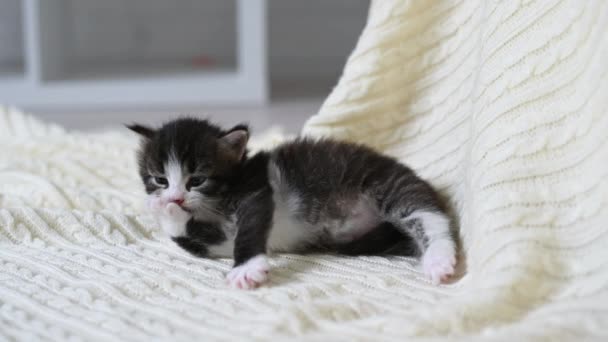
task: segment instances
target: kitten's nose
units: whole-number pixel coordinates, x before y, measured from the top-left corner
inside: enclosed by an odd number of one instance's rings
[[[171,199],[171,203],[172,202],[176,204],[181,206],[183,204],[184,200],[183,198],[173,198],[175,199]]]

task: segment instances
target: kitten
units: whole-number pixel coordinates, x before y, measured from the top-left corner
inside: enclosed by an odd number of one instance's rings
[[[413,171],[393,159],[360,145],[326,139],[316,140],[301,138],[285,143],[271,151],[248,156],[246,148],[249,135],[247,125],[238,125],[226,131],[204,120],[182,118],[167,123],[158,130],[139,125],[127,126],[144,137],[138,155],[140,175],[146,188],[148,208],[157,215],[162,229],[182,248],[200,257],[234,257],[234,267],[226,277],[232,287],[247,289],[256,287],[267,280],[269,269],[266,259],[267,251],[290,252],[333,252],[352,255],[369,254],[421,255],[423,271],[436,284],[453,274],[455,262],[455,244],[449,228],[449,220],[431,186],[416,176]]]

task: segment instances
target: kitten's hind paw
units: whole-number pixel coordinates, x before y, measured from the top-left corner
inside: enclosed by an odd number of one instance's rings
[[[240,289],[253,289],[266,282],[270,268],[264,255],[258,255],[239,266],[235,267],[227,274],[226,279],[230,287]]]
[[[431,244],[423,255],[422,262],[424,273],[429,277],[433,284],[437,285],[445,281],[454,274],[456,261],[454,244],[448,240],[443,241],[436,241]]]

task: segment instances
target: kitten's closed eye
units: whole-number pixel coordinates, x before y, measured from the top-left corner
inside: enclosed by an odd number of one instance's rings
[[[163,177],[161,177],[155,176],[157,177],[153,177],[153,182],[160,186],[164,186],[164,187],[168,186],[168,182],[167,178]]]
[[[206,177],[200,176],[195,176],[190,178],[187,184],[187,188],[191,188],[200,186],[206,181]]]

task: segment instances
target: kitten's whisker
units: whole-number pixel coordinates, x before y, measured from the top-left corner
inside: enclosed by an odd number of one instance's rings
[[[223,216],[223,215],[219,210],[212,208],[208,207],[204,207],[204,209],[209,211],[219,216]]]
[[[205,203],[205,201],[199,201],[198,204],[200,208],[213,214],[217,216],[223,217],[223,213],[221,211],[214,207],[209,205],[208,203]]]

